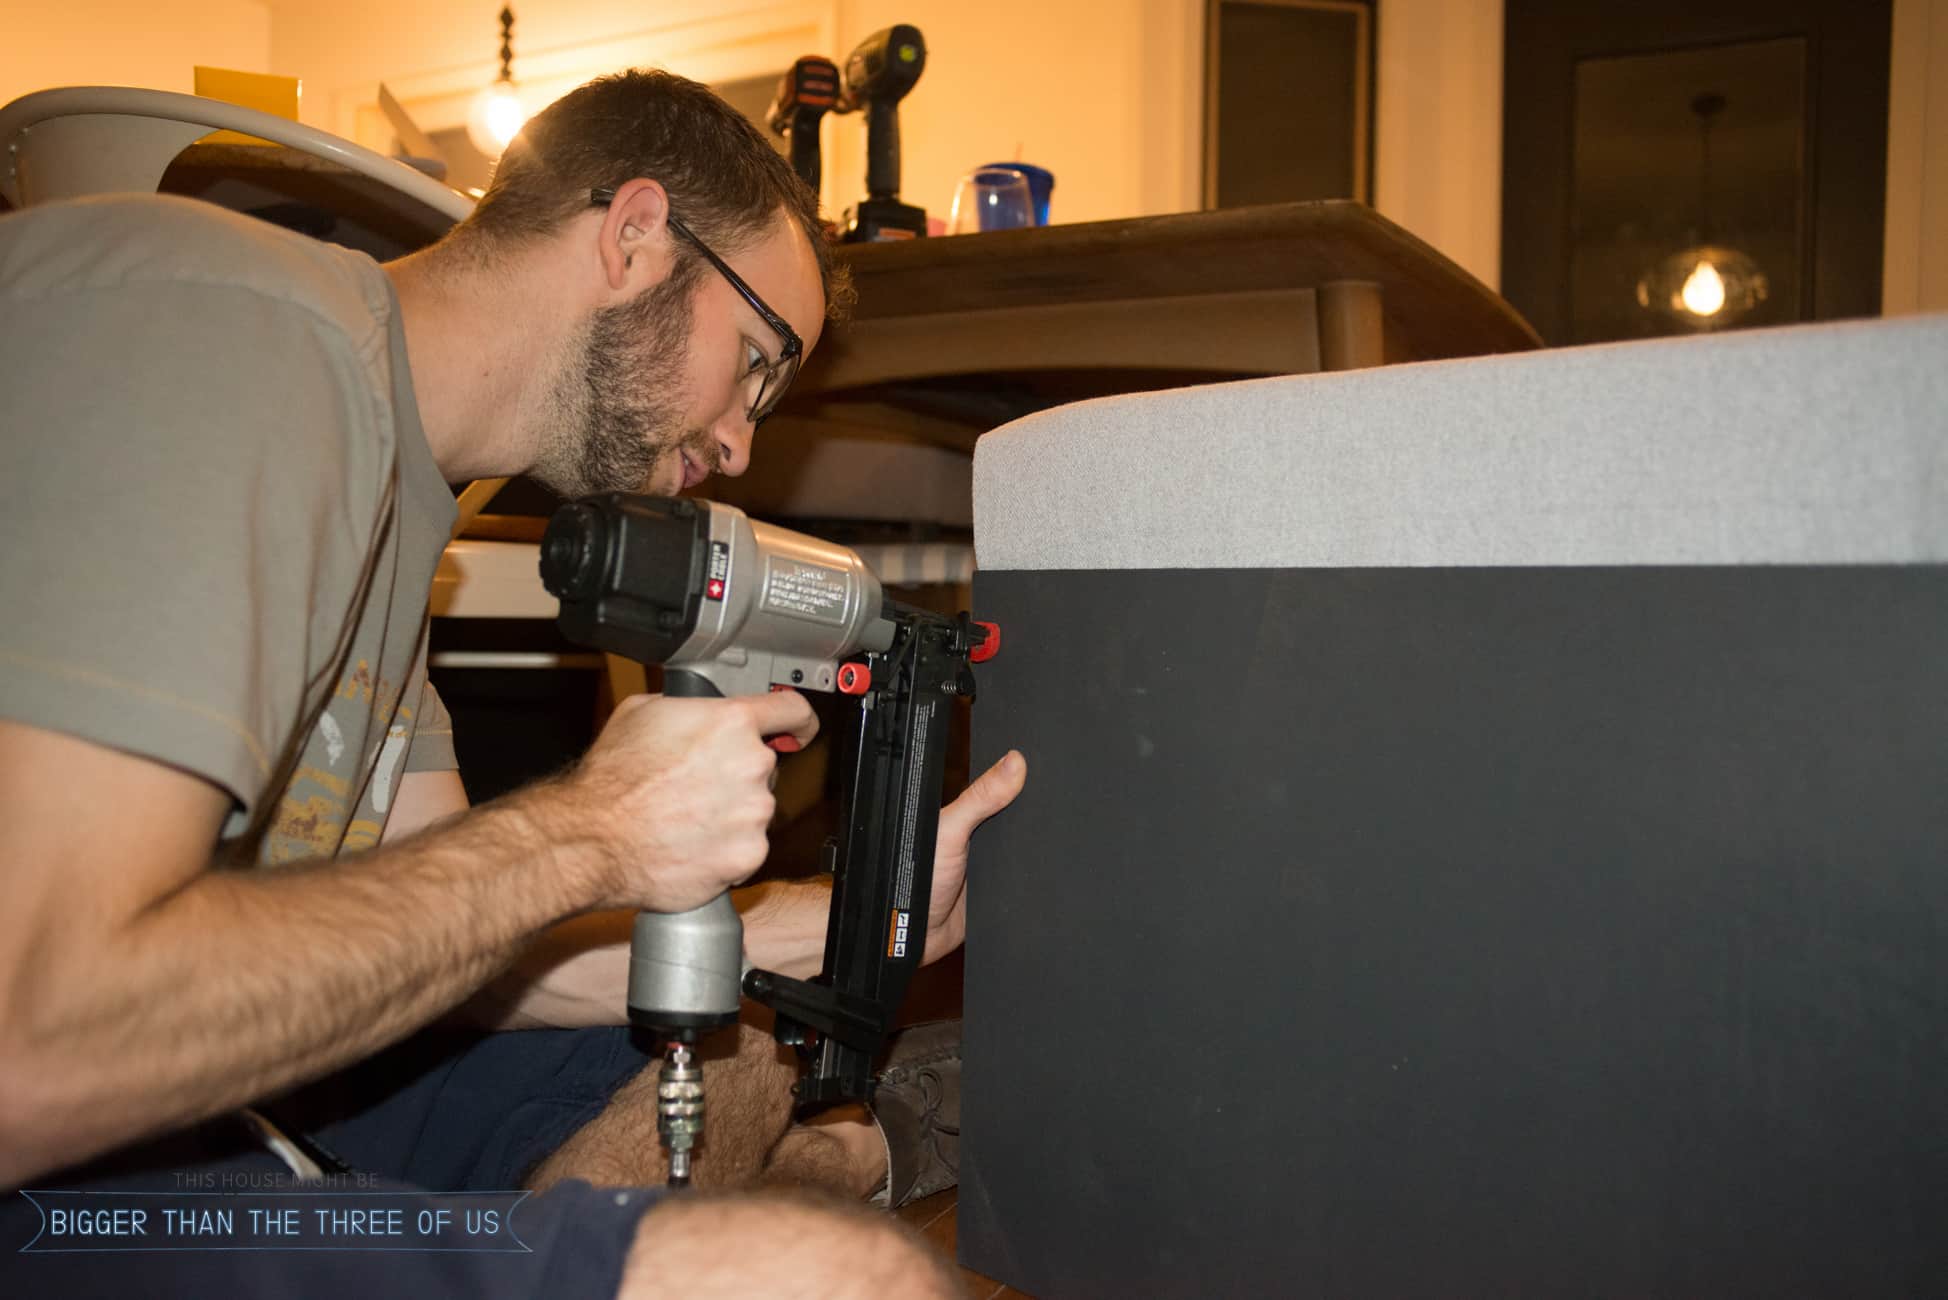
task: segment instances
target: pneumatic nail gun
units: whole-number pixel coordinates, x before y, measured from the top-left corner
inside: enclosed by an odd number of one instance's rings
[[[670,1155],[670,1185],[685,1185],[703,1121],[703,1080],[691,1052],[701,1034],[736,1021],[741,995],[777,1011],[777,1036],[800,1051],[799,1108],[872,1098],[872,1064],[923,955],[951,700],[974,693],[970,663],[986,660],[999,645],[994,627],[915,608],[884,598],[879,581],[857,554],[845,547],[749,519],[736,508],[713,502],[609,494],[564,505],[550,521],[540,549],[543,583],[561,602],[559,625],[569,640],[663,668],[666,695],[735,697],[789,687],[839,693],[858,701],[844,744],[845,781],[840,838],[826,847],[834,880],[822,973],[810,982],[746,967],[740,919],[726,894],[688,913],[639,913],[632,935],[628,1001],[630,1019],[667,1043],[659,1094],[659,1134]]]

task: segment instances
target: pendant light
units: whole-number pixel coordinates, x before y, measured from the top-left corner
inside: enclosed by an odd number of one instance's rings
[[[1765,301],[1769,291],[1767,278],[1749,254],[1713,241],[1710,213],[1710,129],[1728,102],[1723,95],[1710,92],[1695,97],[1690,106],[1699,123],[1700,139],[1698,242],[1661,260],[1635,287],[1638,305],[1700,330],[1721,328],[1738,320]]]
[[[491,159],[497,159],[525,122],[526,116],[511,72],[512,54],[511,35],[514,19],[512,8],[504,6],[499,15],[501,28],[500,71],[498,78],[475,97],[467,122],[468,139],[481,154]]]

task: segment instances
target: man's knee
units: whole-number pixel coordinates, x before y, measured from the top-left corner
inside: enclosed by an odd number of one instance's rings
[[[697,1185],[713,1190],[756,1184],[768,1156],[790,1125],[797,1066],[789,1051],[778,1043],[767,1028],[742,1023],[706,1039],[701,1051],[708,1118],[693,1173]],[[605,1105],[527,1172],[524,1185],[538,1192],[570,1178],[610,1186],[653,1186],[664,1182],[667,1159],[658,1142],[657,1107],[661,1062],[652,1062],[614,1092]]]
[[[925,1300],[957,1300],[965,1295],[955,1271],[942,1256],[892,1216],[861,1205],[795,1191],[769,1190],[733,1195],[687,1195],[667,1200],[644,1216],[625,1267],[621,1300],[670,1295],[679,1283],[686,1300],[740,1300],[753,1295],[798,1295],[845,1300],[880,1300],[889,1294]]]

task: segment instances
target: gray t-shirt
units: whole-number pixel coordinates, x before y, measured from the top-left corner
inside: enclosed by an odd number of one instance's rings
[[[236,800],[222,833],[225,860],[274,864],[355,851],[377,842],[404,771],[453,768],[451,725],[425,678],[428,591],[455,509],[419,423],[392,286],[372,259],[189,199],[119,195],[38,207],[0,218],[0,715],[162,761],[209,779]]]

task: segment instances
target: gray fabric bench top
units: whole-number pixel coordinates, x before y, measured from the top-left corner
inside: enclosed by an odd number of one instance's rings
[[[1084,402],[1027,417],[985,435],[975,449],[974,492],[977,563],[983,570],[1918,563],[1948,561],[1948,313],[1581,348],[1225,384]]]

